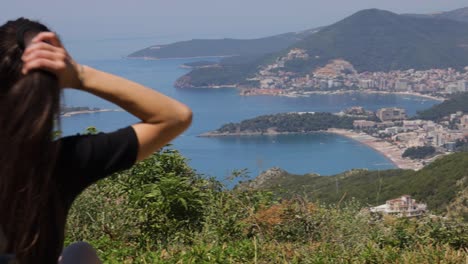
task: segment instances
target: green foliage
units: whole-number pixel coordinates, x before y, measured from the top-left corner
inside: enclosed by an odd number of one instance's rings
[[[438,121],[442,120],[443,118],[460,111],[464,113],[468,113],[468,92],[457,94],[449,99],[439,104],[435,105],[428,109],[421,111],[417,113],[416,119],[420,119]]]
[[[403,154],[402,153],[402,157],[408,157],[412,159],[422,159],[434,155],[436,151],[435,147],[431,146],[421,146],[419,147],[411,147],[405,150]]]
[[[436,217],[423,217],[419,219],[397,219],[389,217],[379,218],[360,209],[367,205],[352,199],[340,201],[336,204],[324,204],[313,202],[314,198],[295,195],[289,199],[277,199],[275,194],[269,191],[246,189],[225,190],[217,181],[199,176],[187,164],[185,159],[176,150],[164,149],[131,169],[99,182],[88,189],[76,200],[69,215],[66,241],[86,240],[96,248],[104,263],[397,263],[461,263],[465,260],[468,243],[466,222]],[[467,164],[466,160],[445,161],[451,166],[460,162]],[[328,177],[310,176],[320,178]]]
[[[92,126],[88,127],[85,130],[84,134],[90,135],[94,135],[99,133],[98,129],[96,127]]]
[[[349,129],[353,128],[353,122],[356,118],[344,116],[338,116],[331,113],[282,113],[278,114],[261,116],[251,119],[245,120],[240,123],[231,123],[224,125],[216,131],[222,133],[267,133],[271,128],[277,132],[298,133],[305,133],[326,130],[330,128],[338,128]]]

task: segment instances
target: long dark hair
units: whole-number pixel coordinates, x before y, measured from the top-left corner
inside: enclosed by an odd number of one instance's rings
[[[24,34],[36,34],[43,31],[50,31],[43,24],[22,18],[14,21],[9,21],[0,28],[0,227],[5,235],[6,241],[6,253],[15,254],[19,263],[45,263],[48,255],[57,256],[63,242],[63,237],[55,237],[61,233],[57,229],[65,219],[59,219],[58,212],[62,209],[58,200],[58,192],[56,184],[52,177],[57,157],[58,146],[53,141],[54,122],[56,121],[60,106],[60,97],[61,91],[56,76],[43,71],[33,71],[24,76],[21,72],[23,63],[21,59],[25,46]]]

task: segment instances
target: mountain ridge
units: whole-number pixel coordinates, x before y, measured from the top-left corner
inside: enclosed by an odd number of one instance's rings
[[[450,67],[460,69],[466,66],[468,61],[468,23],[453,20],[429,18],[425,17],[419,18],[403,15],[399,15],[388,11],[376,9],[362,10],[315,33],[310,35],[281,51],[268,54],[256,61],[234,68],[230,65],[221,63],[217,69],[200,71],[194,70],[183,77],[184,83],[192,87],[198,87],[222,85],[238,85],[244,83],[246,79],[252,77],[260,67],[273,63],[278,58],[285,55],[294,48],[302,49],[308,53],[308,59],[297,61],[299,64],[292,63],[293,68],[286,66],[280,70],[286,71],[297,72],[304,74],[324,65],[334,59],[343,59],[349,61],[360,72],[370,72],[415,69],[448,68]],[[178,83],[178,87],[183,87]]]
[[[464,22],[468,22],[468,7],[464,7],[462,8],[457,9],[450,11],[438,12],[430,14],[404,14],[402,15],[417,17],[426,17],[443,19],[447,19],[459,21]]]

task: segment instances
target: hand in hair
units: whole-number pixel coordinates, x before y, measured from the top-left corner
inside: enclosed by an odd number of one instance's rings
[[[59,85],[63,88],[81,88],[82,85],[79,74],[79,66],[70,56],[54,32],[41,32],[31,40],[31,42],[26,49],[22,57],[23,63],[22,73],[25,74],[33,70],[46,70],[56,75],[59,80]]]
[[[137,160],[142,160],[149,156],[157,150],[165,145],[188,128],[192,120],[192,110],[183,104],[156,91],[142,85],[120,77],[85,66],[81,66],[75,63],[64,48],[54,33],[48,32],[42,32],[35,37],[24,53],[23,59],[24,63],[23,70],[24,74],[32,70],[46,70],[55,74],[59,79],[61,87],[67,87],[76,88],[93,94],[118,105],[141,120],[141,122],[133,125],[139,144]]]

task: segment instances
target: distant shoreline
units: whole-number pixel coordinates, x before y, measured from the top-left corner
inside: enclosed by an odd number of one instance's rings
[[[267,88],[265,92],[260,89],[256,93],[257,88],[248,89],[240,88],[235,84],[230,85],[215,85],[199,87],[188,87],[184,89],[211,89],[228,88],[232,88],[239,89],[242,93],[242,90],[246,90],[253,91],[253,93],[245,94],[240,93],[240,96],[263,96],[261,95],[270,96],[274,96],[293,97],[291,98],[300,97],[308,97],[312,95],[329,95],[352,94],[377,94],[390,95],[413,96],[428,99],[441,102],[448,100],[443,97],[435,96],[413,92],[402,92],[386,91],[364,90],[347,90],[325,91],[310,91],[302,93],[296,93],[293,91],[288,93],[270,92]]]
[[[129,59],[133,59],[152,60],[172,60],[191,59],[196,59],[215,58],[222,58],[238,56],[239,55],[221,55],[217,56],[215,55],[213,56],[201,56],[183,57],[176,57],[162,58],[146,56],[133,57],[127,56],[125,58]]]
[[[66,112],[59,115],[62,117],[71,117],[75,115],[89,114],[105,112],[119,112],[123,110],[115,109],[99,109],[97,110],[88,110],[76,111]]]
[[[404,151],[404,150],[388,142],[380,140],[379,139],[363,133],[358,133],[353,131],[342,129],[329,129],[325,132],[343,136],[349,138],[367,146],[375,150],[383,155],[387,158],[396,166],[401,169],[419,170],[425,166],[421,162],[401,157]]]
[[[413,92],[395,92],[385,91],[363,90],[339,90],[335,91],[311,91],[304,93],[282,93],[274,94],[268,93],[262,94],[261,92],[252,94],[242,95],[243,96],[250,96],[267,95],[274,96],[295,97],[307,97],[311,95],[329,95],[352,94],[377,94],[392,95],[413,96],[442,102],[446,100],[446,98],[429,95]]]

